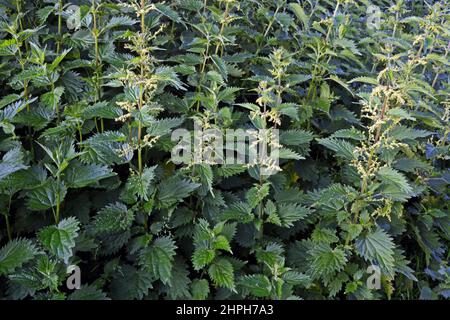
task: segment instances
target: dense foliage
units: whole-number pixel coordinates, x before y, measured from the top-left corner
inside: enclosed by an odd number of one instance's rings
[[[450,7],[448,1],[375,0],[179,0],[160,2],[145,0],[0,0],[0,299],[441,299],[450,297],[450,218],[448,209],[450,113]],[[171,132],[178,128],[194,129],[194,122],[209,128],[275,128],[280,130],[280,172],[270,176],[258,174],[267,163],[213,165],[209,163],[173,164],[170,152],[177,142],[171,140]],[[67,267],[75,265],[81,269],[82,285],[77,291],[66,288]],[[369,266],[378,266],[381,272],[381,289],[367,287]],[[369,5],[381,8],[381,23],[372,27]],[[80,9],[80,25],[71,9]]]

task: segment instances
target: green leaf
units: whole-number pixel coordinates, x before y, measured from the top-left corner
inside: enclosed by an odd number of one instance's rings
[[[68,296],[68,300],[109,300],[104,292],[92,285],[87,285],[89,286],[83,286],[79,289],[76,290]]]
[[[248,290],[252,296],[260,298],[269,297],[272,290],[272,286],[270,280],[264,275],[258,274],[253,275],[248,275],[243,277],[238,281],[239,285]]]
[[[410,172],[423,171],[428,172],[432,170],[433,166],[425,162],[415,158],[403,158],[396,160],[394,164],[395,169],[405,172]]]
[[[363,141],[367,138],[366,137],[364,133],[360,131],[355,129],[356,128],[352,128],[350,129],[343,129],[339,130],[332,134],[331,138],[339,138],[350,139],[358,141]]]
[[[175,22],[180,23],[182,22],[181,18],[177,12],[168,6],[162,3],[156,3],[155,6],[157,11],[159,12],[170,19]]]
[[[59,199],[59,204],[63,201],[67,192],[67,189],[62,181],[58,188],[57,182],[52,178],[48,178],[46,182],[37,187],[33,189],[28,193],[27,206],[30,210],[37,211],[43,211],[57,206],[58,202],[58,193],[60,194]]]
[[[294,146],[300,146],[300,145],[309,143],[313,139],[313,135],[311,132],[303,130],[297,129],[296,130],[292,130],[284,131],[280,134],[280,141],[283,145]]]
[[[209,284],[207,280],[205,279],[194,279],[196,280],[192,281],[191,286],[192,298],[195,300],[205,300],[208,296],[210,292]]]
[[[348,142],[344,140],[332,138],[325,138],[323,139],[318,139],[319,143],[329,149],[334,151],[335,152],[337,156],[349,161],[354,160],[355,156],[354,152],[355,146]]]
[[[155,279],[161,280],[164,284],[168,284],[172,276],[171,272],[172,270],[176,247],[175,242],[171,237],[167,236],[155,239],[153,243],[142,251],[139,257],[139,263],[143,268],[151,273]]]
[[[363,77],[358,77],[354,78],[347,83],[350,84],[351,84],[355,82],[365,83],[367,84],[378,85],[379,83],[377,79],[375,78],[370,77],[366,77],[362,76]]]
[[[405,176],[396,170],[389,167],[383,167],[378,170],[377,175],[378,179],[382,182],[381,189],[382,194],[386,196],[395,200],[404,201],[412,196],[413,192],[412,188],[409,184]]]
[[[39,239],[46,249],[50,251],[54,255],[63,260],[66,264],[69,258],[73,255],[72,250],[75,246],[75,240],[78,235],[79,227],[79,223],[77,219],[73,217],[69,217],[69,218],[62,220],[55,226],[49,226],[41,230],[38,235]]]
[[[16,148],[10,150],[4,155],[2,160],[0,163],[0,181],[11,174],[20,170],[22,170],[28,168],[28,166],[24,165],[23,162],[23,154],[20,147],[16,147]]]
[[[21,98],[21,96],[17,94],[9,94],[0,99],[0,109],[4,108],[6,106],[11,104],[15,102]]]
[[[284,281],[288,284],[295,285],[307,286],[311,283],[311,279],[308,275],[295,271],[290,270],[284,273],[282,277]]]
[[[178,127],[184,122],[184,118],[179,117],[181,118],[168,118],[155,120],[150,123],[149,127],[147,127],[147,134],[151,135],[152,136],[161,136],[165,135],[169,133],[174,129],[172,128]]]
[[[192,191],[198,188],[201,184],[191,182],[187,179],[183,179],[177,176],[173,176],[169,178],[162,181],[159,187],[159,191],[158,198],[162,207],[167,208],[177,203],[181,200],[190,195]]]
[[[248,169],[243,165],[235,164],[237,165],[224,165],[217,168],[216,169],[219,176],[226,178],[245,172]]]
[[[125,205],[119,202],[107,205],[100,210],[93,220],[89,227],[93,232],[97,234],[108,233],[112,233],[125,230],[131,227],[134,220],[134,215],[133,211],[128,209]]]
[[[224,258],[218,258],[211,264],[208,270],[208,273],[216,286],[227,288],[233,290],[235,286],[234,281],[234,272],[232,264],[228,260]]]
[[[394,244],[392,239],[382,228],[377,228],[375,231],[366,233],[360,236],[356,239],[355,244],[358,254],[364,258],[367,261],[371,263],[375,263],[380,266],[381,270],[393,276],[394,270]]]
[[[228,77],[228,73],[227,66],[224,60],[217,55],[213,55],[212,54],[211,59],[213,63],[216,67],[218,71],[227,82]]]
[[[126,300],[141,299],[148,294],[149,290],[152,286],[153,279],[151,274],[145,270],[138,270],[133,267],[129,265],[124,265],[120,267],[119,272],[115,273],[114,277],[111,283],[111,298],[118,300]]]
[[[134,173],[130,175],[125,186],[125,188],[121,197],[125,201],[131,198],[137,197],[146,201],[148,201],[152,191],[152,183],[155,177],[155,173],[154,172],[157,166],[148,167],[144,168],[141,175]],[[135,202],[137,199],[134,199],[130,202]]]
[[[68,188],[82,188],[94,184],[98,183],[100,180],[115,176],[117,174],[113,172],[112,173],[112,169],[106,166],[99,165],[93,164],[84,165],[78,162],[70,165],[66,171],[64,177]]]
[[[189,277],[189,272],[188,267],[182,259],[178,257],[175,260],[172,270],[172,276],[168,284],[165,289],[171,299],[187,298],[191,297],[189,290],[189,285],[191,281]]]
[[[330,245],[325,243],[321,243],[313,246],[308,252],[308,272],[313,279],[321,278],[325,278],[330,276],[343,269],[347,262],[346,252],[339,248],[332,249]]]
[[[123,115],[123,113],[122,109],[118,106],[112,105],[105,101],[103,101],[87,107],[83,110],[83,118],[87,120],[90,119],[97,118],[95,117],[106,119],[114,119],[118,118]]]
[[[301,21],[303,25],[303,29],[307,29],[309,22],[309,17],[305,12],[303,8],[300,4],[292,2],[293,3],[289,3],[289,8],[293,11],[297,18]]]
[[[38,251],[34,244],[30,240],[26,239],[19,238],[9,241],[5,246],[0,249],[0,276],[8,274],[14,272],[18,268],[29,261],[34,258]]]
[[[232,253],[231,247],[229,242],[227,238],[223,235],[218,235],[213,241],[212,245],[214,249],[219,250],[224,250],[228,252]]]
[[[133,152],[129,149],[129,145],[126,142],[126,136],[119,132],[107,131],[102,133],[98,133],[86,140],[79,143],[83,150],[83,152],[80,157],[83,162],[88,163],[111,165],[114,164],[121,164],[129,161],[133,157]]]
[[[195,172],[198,172],[201,181],[204,186],[208,191],[212,191],[213,178],[214,178],[212,169],[210,165],[204,164],[198,164],[196,165],[195,166]]]
[[[340,85],[345,89],[353,96],[354,94],[353,92],[348,85],[348,84],[338,77],[334,75],[332,75],[328,78],[331,80],[332,80]]]
[[[103,27],[102,32],[107,30],[110,29],[122,26],[131,26],[138,22],[137,21],[137,20],[132,19],[128,16],[112,16],[108,21],[108,22],[104,28]]]
[[[214,260],[215,256],[215,250],[211,249],[203,248],[196,248],[194,251],[192,258],[192,262],[195,270],[201,270],[204,266],[208,265]]]
[[[256,207],[263,199],[269,195],[270,185],[270,183],[264,183],[262,186],[256,185],[249,190],[246,194],[246,198],[250,208],[252,209]]]
[[[281,222],[281,226],[286,227],[292,227],[294,222],[304,219],[308,216],[309,216],[311,212],[309,209],[298,204],[282,204],[278,206],[278,216]]]

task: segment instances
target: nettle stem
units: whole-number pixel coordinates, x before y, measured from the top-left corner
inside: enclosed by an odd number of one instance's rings
[[[434,88],[441,73],[442,69],[443,68],[439,68],[436,73],[436,74],[434,78],[431,86]],[[444,60],[446,60],[449,52],[449,50],[446,50],[444,57]]]
[[[12,239],[12,228],[10,223],[9,216],[11,204],[12,199],[11,196],[9,197],[8,206],[6,212],[4,213],[5,221],[7,232],[8,240],[11,241]]]
[[[102,67],[100,54],[99,47],[99,32],[97,24],[98,24],[97,19],[98,21],[96,4],[95,0],[92,0],[91,6],[91,10],[93,19],[93,23],[92,34],[94,41],[95,66],[94,75],[94,91],[95,89],[94,98],[94,103],[96,103],[100,100],[101,96],[101,87]],[[103,118],[100,118],[100,132],[104,132],[104,122]]]
[[[60,183],[60,175],[58,172],[57,179],[57,184],[56,201],[56,210],[55,219],[55,223],[58,224],[60,220],[60,200],[61,196]]]
[[[54,102],[53,107],[54,111],[55,110],[57,118],[57,123],[60,123],[60,115],[59,108],[58,104]],[[55,87],[54,83],[52,81],[51,86],[51,91],[54,96]],[[52,100],[55,101],[55,99]]]
[[[16,0],[16,10],[17,10],[19,25],[22,32],[23,29],[23,24],[21,14],[22,14],[21,1],[22,0]]]
[[[204,77],[204,72],[206,68],[206,64],[209,58],[209,47],[210,49],[209,34],[208,36],[205,53],[204,53],[202,65],[200,71],[200,77],[199,82],[196,89],[196,92],[199,93],[201,92],[201,87]],[[200,110],[200,100],[198,100],[196,106],[196,111],[199,112]]]
[[[23,56],[21,48],[21,43],[19,43],[19,41],[18,37],[15,37],[18,44],[17,48],[18,48],[19,63],[21,67],[22,72],[24,72],[25,68],[25,64],[23,60]],[[19,17],[19,25],[20,31],[23,31],[23,25],[22,18],[20,17],[22,13],[21,4],[21,0],[16,0],[16,5],[17,13]],[[28,99],[28,80],[24,80],[24,93],[23,91],[25,103]],[[28,104],[26,105],[27,111],[29,111],[29,106]]]
[[[138,107],[140,111],[144,104],[144,87],[142,83],[144,76],[145,69],[144,66],[145,53],[141,49],[140,58],[140,76],[139,95]],[[138,120],[138,167],[139,175],[142,175],[143,168],[142,161],[142,124],[141,120]],[[141,36],[145,37],[146,30],[145,21],[145,0],[141,0]]]
[[[6,213],[4,214],[5,220],[7,231],[8,240],[11,241],[12,239],[12,230],[11,225],[9,220],[9,216],[8,213]]]
[[[225,27],[227,25],[227,21],[229,13],[229,2],[226,2],[226,5],[223,19],[219,33],[219,38],[221,38]],[[219,48],[221,48],[221,56],[223,53],[223,45],[220,45],[220,40],[219,43],[217,43],[215,50],[215,54],[217,55],[219,51]]]
[[[332,22],[329,27],[327,31],[326,37],[326,41],[328,41],[330,36],[334,25],[334,21],[337,15],[338,9],[339,11],[340,4],[340,0],[338,0],[336,4],[336,6],[334,10],[332,18]]]
[[[58,54],[60,52],[62,39],[62,18],[63,4],[63,0],[59,0],[58,5],[58,37],[56,53]]]
[[[272,19],[270,20],[268,25],[264,32],[263,37],[264,38],[266,38],[272,26],[275,21],[275,17],[280,9],[281,8],[278,4],[277,7],[274,13],[274,15]],[[257,49],[255,53],[256,57],[257,56],[263,47],[261,43],[258,43]]]
[[[380,114],[380,120],[383,121],[385,116],[386,109],[388,104],[388,97],[386,94],[382,105],[382,106]],[[382,124],[379,124],[378,128],[377,126],[377,130],[375,138],[375,142],[378,142],[380,138],[381,132],[381,130]]]

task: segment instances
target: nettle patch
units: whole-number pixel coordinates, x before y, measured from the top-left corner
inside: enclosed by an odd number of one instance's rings
[[[447,1],[323,0],[286,1],[180,0],[166,2],[97,0],[0,0],[0,298],[11,299],[436,299],[450,297],[450,270],[449,261],[450,219],[448,210],[450,111],[450,9]],[[271,139],[258,152],[277,149],[276,157],[251,157],[244,155],[263,140],[262,132]],[[239,133],[241,148],[235,148],[234,140],[220,151],[217,142],[229,130]],[[213,139],[195,139],[198,126],[205,132],[215,132]],[[238,162],[220,160],[226,153]],[[179,152],[189,155],[177,160],[172,157]],[[192,144],[200,147],[188,154]]]

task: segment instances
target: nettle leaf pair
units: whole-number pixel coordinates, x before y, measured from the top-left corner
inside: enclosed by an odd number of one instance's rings
[[[79,1],[36,1],[8,0],[0,4],[0,286],[1,299],[444,299],[450,297],[449,245],[450,219],[448,207],[450,118],[449,75],[450,14],[447,2],[372,1],[380,10],[380,24],[370,16],[367,4],[351,0],[288,1],[180,0],[167,3],[144,0],[121,2],[105,0]],[[214,150],[214,140],[199,139],[198,128],[225,137],[230,129],[238,133],[232,142]],[[82,286],[75,291],[66,286],[67,279],[77,266],[80,270]],[[260,151],[278,150],[276,158],[250,157],[249,153],[256,144]],[[179,161],[173,156],[188,146],[192,149]],[[264,134],[272,138],[267,147],[259,146]]]

